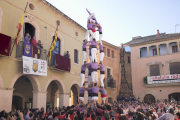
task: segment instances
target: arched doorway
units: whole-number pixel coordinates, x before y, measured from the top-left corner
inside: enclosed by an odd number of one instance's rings
[[[12,105],[12,106],[16,106],[14,107],[19,110],[21,108],[25,106],[25,108],[32,109],[33,99],[33,87],[31,82],[26,76],[22,76],[18,78],[15,83],[13,88],[14,88],[13,94]],[[17,93],[20,94],[26,98],[24,98],[23,98],[18,95],[17,94]],[[25,101],[23,100],[25,99]]]
[[[26,35],[26,33],[29,33],[31,37],[31,40],[35,35],[35,30],[34,26],[29,23],[25,23],[25,31],[24,38]]]
[[[62,93],[63,95],[63,91],[62,86],[60,82],[56,80],[54,80],[50,82],[47,88],[47,94],[46,103],[47,101],[46,105],[46,109],[51,108],[53,108],[58,107],[63,105],[63,101],[61,95]],[[59,101],[59,104],[56,103]]]
[[[149,101],[155,102],[155,97],[151,94],[146,94],[144,98],[144,102],[147,103]]]
[[[179,101],[180,99],[180,92],[174,92],[176,93],[172,93],[168,95],[169,100],[169,102],[172,96],[176,101]]]
[[[13,107],[14,107],[18,110],[20,110],[22,107],[23,102],[22,104],[22,98],[19,96],[13,95],[13,98],[12,103]]]
[[[70,99],[69,97],[70,101],[70,105],[76,105],[78,102],[78,98],[79,94],[78,96],[79,92],[79,86],[77,84],[73,84],[75,85],[72,85],[70,95]]]

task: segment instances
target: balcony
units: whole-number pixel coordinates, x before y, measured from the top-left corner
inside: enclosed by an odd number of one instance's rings
[[[107,88],[116,88],[116,80],[111,79],[113,80],[108,80],[106,77],[104,80],[104,87]]]
[[[20,60],[22,60],[22,56],[24,55],[25,56],[31,57],[39,59],[46,60],[47,56],[47,50],[45,49],[39,49],[35,46],[29,45],[23,46],[25,45],[23,41],[20,41],[18,44],[17,48],[16,49],[16,58]]]
[[[168,75],[154,76],[144,77],[144,86],[147,87],[158,87],[173,86],[180,86],[180,74],[171,74],[173,75]]]
[[[48,65],[51,70],[58,70],[62,72],[66,72],[64,71],[70,72],[71,68],[71,63],[70,58],[65,57],[58,54],[55,54],[54,58],[51,58],[51,62],[48,62]]]

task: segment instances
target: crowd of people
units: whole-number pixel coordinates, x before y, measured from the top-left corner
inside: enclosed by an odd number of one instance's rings
[[[158,101],[155,102],[150,104],[142,102],[136,101],[115,101],[111,104],[106,102],[101,104],[98,103],[94,101],[88,102],[90,103],[85,104],[84,105],[82,101],[75,106],[74,105],[65,107],[65,106],[57,108],[51,109],[53,108],[47,109],[45,112],[44,108],[38,109],[31,109],[33,110],[26,109],[16,110],[14,107],[11,112],[7,113],[6,111],[1,111],[0,114],[0,120],[17,120],[15,119],[24,120],[180,120],[180,101],[166,101],[162,102]]]

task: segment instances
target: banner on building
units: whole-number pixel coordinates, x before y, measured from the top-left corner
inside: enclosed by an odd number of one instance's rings
[[[37,59],[29,57],[23,56],[23,74],[30,74],[43,76],[47,76],[47,62],[44,60]]]
[[[31,53],[32,49],[31,44],[24,42],[24,56],[31,57]]]
[[[4,55],[9,56],[9,54],[11,43],[11,37],[3,34],[1,32],[0,35],[0,55]]]
[[[175,74],[171,75],[168,75],[154,76],[147,77],[148,84],[156,84],[169,83],[173,83],[180,82],[180,74]]]

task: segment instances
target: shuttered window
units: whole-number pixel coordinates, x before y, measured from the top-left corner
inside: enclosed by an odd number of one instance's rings
[[[169,64],[170,70],[170,74],[180,74],[180,62],[174,62]]]
[[[151,65],[150,68],[150,76],[159,76],[160,74],[159,65]]]
[[[113,50],[111,51],[112,57],[113,59],[114,57],[114,51]]]
[[[130,56],[128,56],[128,63],[130,63]]]
[[[77,63],[78,65],[78,50],[76,49],[74,49],[74,63]]]
[[[107,68],[107,78],[109,78],[111,74],[111,69]]]
[[[107,49],[107,56],[110,57],[110,49]]]

